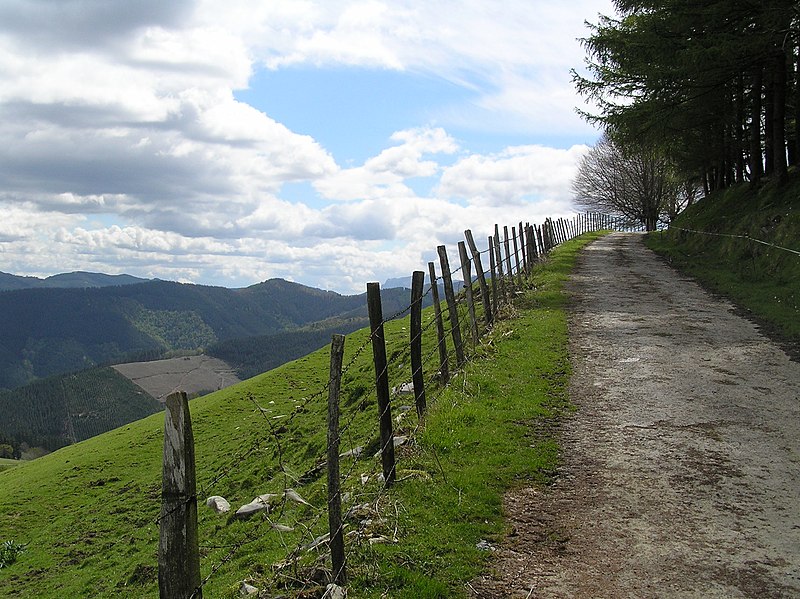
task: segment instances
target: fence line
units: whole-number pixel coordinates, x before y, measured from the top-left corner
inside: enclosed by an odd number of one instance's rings
[[[742,239],[754,242],[766,246],[788,252],[800,256],[800,251],[764,241],[745,234],[745,235],[712,232],[683,228],[672,225],[668,225],[668,230],[675,230],[710,236],[723,237],[727,238]]]
[[[547,219],[539,225],[521,222],[510,227],[496,225],[485,250],[478,250],[469,229],[458,246],[461,265],[451,270],[445,245],[437,247],[441,274],[437,277],[435,263],[429,262],[430,286],[423,294],[424,272],[415,270],[410,304],[389,318],[383,318],[378,283],[367,284],[371,332],[343,367],[345,337],[335,335],[332,342],[331,371],[322,388],[301,398],[289,415],[270,416],[270,409],[262,407],[251,393],[247,397],[261,418],[256,426],[255,439],[200,486],[202,496],[209,496],[219,484],[270,447],[277,461],[265,486],[278,492],[261,494],[228,517],[232,520],[257,519],[233,543],[226,545],[200,545],[196,534],[193,548],[183,557],[199,550],[228,549],[216,563],[204,562],[208,573],[201,580],[199,568],[189,583],[190,592],[160,596],[202,598],[202,589],[243,549],[271,531],[278,534],[286,557],[273,565],[273,584],[281,578],[284,584],[307,585],[312,577],[302,567],[325,571],[329,584],[343,585],[347,578],[345,543],[363,541],[364,530],[344,531],[353,510],[365,510],[381,519],[381,505],[392,485],[404,480],[397,465],[406,458],[394,449],[410,442],[423,423],[426,405],[433,405],[445,390],[454,369],[459,370],[473,357],[482,337],[509,312],[514,296],[528,284],[535,264],[545,259],[553,248],[581,234],[605,228],[629,231],[621,220],[596,213],[578,214],[572,219]],[[346,378],[370,344],[373,350],[374,380],[366,391],[378,400],[379,433],[362,440],[352,437],[353,424],[363,415],[358,406],[352,406],[340,428],[340,390],[347,386]],[[328,406],[328,433],[325,447],[311,455],[314,465],[303,474],[294,469],[302,466],[289,463],[284,445],[301,431],[295,427],[296,416],[324,403]],[[398,355],[386,356],[384,324],[412,312],[407,351],[412,359],[410,372],[405,371],[406,348]],[[316,508],[296,490],[319,477],[324,469],[328,474],[327,510]],[[197,516],[197,492],[190,489],[177,506],[164,502],[158,521],[163,523],[192,505]],[[413,391],[417,423],[405,425],[409,412],[401,406],[393,420],[392,405],[402,393]],[[422,299],[430,293],[436,305],[427,322],[422,323]],[[222,496],[210,495],[205,505],[226,512],[230,507]],[[162,564],[160,551],[159,578],[173,577],[175,565]],[[172,544],[171,527],[162,526],[160,546]],[[456,293],[451,276],[462,271],[465,287]],[[296,543],[287,542],[282,535],[301,530]],[[472,339],[472,352],[465,351],[461,333]],[[439,303],[438,281],[443,281],[446,301]],[[346,435],[350,450],[340,455],[339,446]],[[369,460],[372,466],[357,479],[356,472]],[[402,377],[389,371],[401,363],[405,367]],[[340,473],[340,459],[352,460],[344,473]],[[372,457],[366,453],[377,437],[377,451]],[[320,535],[320,521],[327,518],[327,533]],[[489,254],[489,268],[485,271],[480,257]],[[165,443],[165,479],[169,468]],[[454,341],[452,351],[447,347],[448,336]],[[401,381],[390,390],[390,379]],[[480,292],[472,293],[476,282]],[[474,264],[477,279],[471,276]],[[478,327],[481,316],[486,323]]]

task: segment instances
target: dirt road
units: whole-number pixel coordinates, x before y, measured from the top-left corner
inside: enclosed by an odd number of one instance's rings
[[[560,432],[564,443],[563,466],[555,485],[546,489],[522,489],[507,496],[506,510],[514,531],[495,554],[494,571],[470,583],[469,594],[479,597],[603,598],[630,597],[733,598],[800,597],[800,365],[758,332],[756,326],[736,315],[729,304],[713,297],[663,263],[633,234],[613,234],[587,247],[569,287],[574,301],[570,324],[574,370],[570,393],[578,411],[566,419]]]

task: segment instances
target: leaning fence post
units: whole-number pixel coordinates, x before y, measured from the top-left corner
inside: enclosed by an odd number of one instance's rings
[[[183,392],[175,392],[166,397],[164,432],[162,486],[162,498],[158,560],[159,596],[163,599],[200,599],[202,595],[200,571],[194,444],[187,394]]]
[[[410,324],[410,355],[416,408],[418,416],[422,418],[426,410],[426,402],[422,361],[422,319],[421,314],[425,273],[421,271],[414,271],[412,277]]]
[[[339,430],[339,399],[345,339],[344,335],[334,334],[331,342],[328,405],[327,465],[328,493],[329,532],[332,564],[332,583],[342,586],[346,583],[346,572],[341,507],[339,452],[340,439]]]
[[[528,249],[529,261],[529,269],[528,273],[530,276],[534,264],[539,258],[536,246],[537,243],[535,233],[535,225],[526,225],[528,233],[527,236]]]
[[[455,298],[450,270],[449,262],[445,245],[437,246],[437,252],[439,256],[449,317],[449,322],[456,355],[456,362],[458,368],[462,367],[466,361],[464,356],[459,319]]]
[[[518,225],[518,229],[520,241],[520,249],[522,264],[522,268],[525,276],[529,271],[529,266],[528,261],[526,244],[525,237],[525,231],[523,227],[521,220]]]
[[[491,288],[493,308],[493,312],[495,317],[499,314],[498,294],[498,286],[497,281],[498,277],[497,273],[495,257],[494,242],[493,237],[489,236],[488,239],[488,250],[490,261],[491,284]]]
[[[512,239],[513,243],[514,257],[516,265],[516,273],[518,282],[518,286],[521,288],[523,283],[522,266],[520,260],[519,250],[517,236],[517,232],[516,228],[512,226]]]
[[[478,346],[479,338],[475,308],[472,282],[471,261],[467,254],[465,243],[459,240],[458,245],[459,255],[462,267],[462,273],[464,278],[466,298],[467,303],[471,336],[473,342],[473,346]]]
[[[367,284],[367,297],[376,381],[376,389],[378,406],[382,465],[385,485],[390,486],[395,482],[395,463],[393,437],[393,429],[391,413],[388,374],[380,288],[379,282],[372,282]]]
[[[435,270],[435,266],[433,262],[428,263],[430,276],[431,286],[437,330],[437,344],[440,362],[440,379],[443,385],[449,381],[449,372],[445,330],[443,320],[438,289],[438,284]]]
[[[479,252],[475,243],[471,230],[467,229],[464,233],[471,252],[473,261],[475,266],[480,288],[482,302],[484,306],[484,316],[487,328],[491,328],[493,321],[493,311],[490,303],[489,292]]]

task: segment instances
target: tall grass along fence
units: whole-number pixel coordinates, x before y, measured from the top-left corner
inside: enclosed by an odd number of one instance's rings
[[[287,589],[319,588],[326,598],[341,596],[348,579],[348,554],[365,555],[374,544],[397,542],[396,506],[393,527],[389,489],[409,478],[427,475],[414,468],[415,434],[423,424],[427,408],[437,400],[454,374],[478,353],[483,336],[509,313],[513,296],[528,286],[534,265],[543,260],[554,247],[586,232],[604,229],[631,230],[624,222],[599,213],[586,213],[570,219],[547,219],[540,225],[521,222],[510,227],[497,225],[481,250],[469,229],[454,253],[437,246],[438,264],[427,263],[428,285],[423,270],[413,272],[410,302],[403,311],[387,316],[383,315],[379,283],[367,283],[370,330],[366,338],[351,334],[357,344],[345,364],[345,336],[332,336],[328,382],[296,404],[290,414],[274,414],[252,394],[247,395],[254,411],[249,425],[260,431],[256,441],[198,486],[195,471],[195,453],[188,399],[184,392],[174,392],[166,400],[158,568],[159,591],[162,599],[201,599],[205,586],[227,569],[235,569],[237,556],[269,535],[275,536],[274,546],[263,559],[271,564],[257,572],[235,572],[241,594],[258,593],[257,583]],[[252,501],[232,507],[225,497],[225,481],[251,460],[263,459],[270,453],[269,476],[252,487]],[[290,464],[290,445],[307,433],[309,416],[327,400],[327,420],[317,424],[328,433],[319,451]],[[199,509],[238,525],[239,537],[219,546],[212,526],[198,527]],[[406,341],[387,356],[385,324],[410,313]],[[374,370],[370,389],[359,384],[358,371]],[[422,312],[424,299],[430,294],[433,308]],[[464,288],[457,289],[452,276],[460,273]],[[366,347],[372,347],[372,365],[367,358]],[[459,264],[451,266],[451,255]]]

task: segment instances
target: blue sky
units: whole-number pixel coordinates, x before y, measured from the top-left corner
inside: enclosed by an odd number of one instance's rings
[[[0,271],[41,276],[73,270],[130,274],[225,286],[246,286],[275,276],[346,293],[363,291],[365,282],[406,275],[423,266],[438,243],[455,244],[470,227],[480,240],[496,223],[507,224],[572,214],[570,185],[577,161],[599,135],[574,113],[580,102],[570,82],[569,68],[580,68],[584,53],[576,38],[586,34],[585,20],[596,22],[598,13],[612,14],[610,0],[579,0],[569,3],[535,0],[437,2],[362,0],[225,0],[140,0],[133,11],[125,0],[72,0],[65,4],[21,0],[0,4],[0,240]]]

